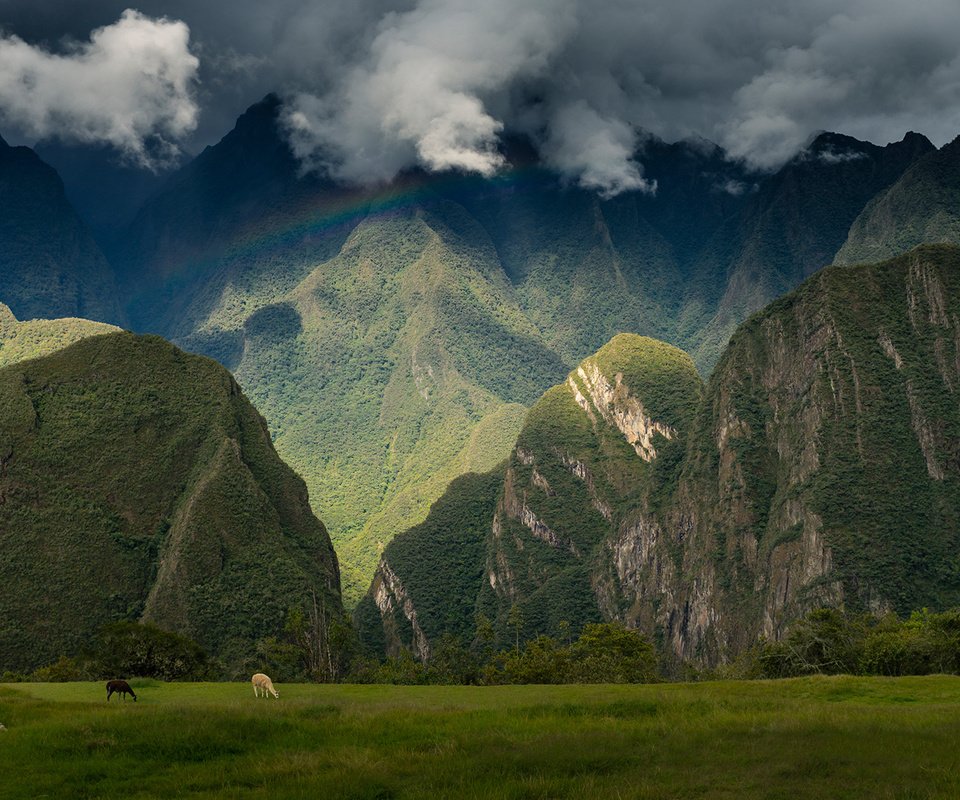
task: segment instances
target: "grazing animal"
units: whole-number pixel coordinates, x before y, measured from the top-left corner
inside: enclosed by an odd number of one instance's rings
[[[263,690],[263,697],[268,697],[268,692],[273,694],[274,698],[278,699],[279,695],[274,687],[270,678],[265,674],[261,673],[257,673],[253,675],[251,680],[256,697],[260,697],[259,690]]]
[[[125,700],[127,694],[131,695],[136,703],[137,696],[129,685],[125,680],[111,680],[106,685],[108,703],[113,693],[117,693]]]

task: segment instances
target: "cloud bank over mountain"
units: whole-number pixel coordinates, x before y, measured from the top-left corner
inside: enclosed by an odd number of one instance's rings
[[[136,41],[133,25],[158,27],[150,47],[170,54],[179,71],[152,70],[150,77],[169,91],[148,91],[132,118],[148,120],[129,135],[110,122],[120,116],[104,112],[81,91],[68,108],[76,127],[127,149],[147,130],[168,141],[183,138],[195,146],[211,140],[244,105],[272,89],[288,97],[290,139],[305,164],[349,181],[384,181],[409,165],[491,174],[501,165],[499,142],[505,130],[530,134],[546,160],[573,181],[608,195],[627,189],[652,189],[642,175],[642,130],[670,139],[702,135],[758,167],[774,167],[791,157],[817,129],[830,129],[882,143],[916,128],[940,144],[960,133],[960,5],[953,0],[808,0],[802,4],[786,0],[545,0],[469,2],[465,0],[294,0],[191,3],[186,0],[146,0],[112,24],[125,8],[112,0],[92,0],[79,9],[53,1],[45,13],[29,10],[26,0],[0,0],[6,35],[0,48],[0,83],[7,115],[38,136],[58,131],[52,115],[16,94],[18,61],[3,52],[23,53],[28,38],[34,58],[54,58],[35,45],[100,27],[91,48],[109,31],[129,30],[131,48]],[[200,59],[199,84],[191,94],[190,51]],[[198,132],[192,137],[191,101],[204,109]],[[84,48],[66,54],[76,60]]]
[[[177,143],[195,128],[199,109],[191,93],[200,61],[189,50],[189,28],[182,22],[152,19],[132,10],[125,10],[115,23],[95,29],[86,43],[73,43],[65,52],[53,53],[42,47],[31,45],[11,33],[0,39],[0,113],[6,121],[39,138],[59,137],[63,140],[111,144],[128,157],[149,168],[177,156]]]

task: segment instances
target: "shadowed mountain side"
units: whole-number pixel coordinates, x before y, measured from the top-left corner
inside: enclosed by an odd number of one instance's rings
[[[960,245],[960,137],[937,151],[928,153],[903,174],[897,182],[871,200],[850,228],[846,242],[836,255],[836,264],[846,264],[870,262],[893,257],[922,244],[951,243]]]
[[[5,668],[27,670],[85,647],[103,624],[119,620],[148,620],[197,640],[232,669],[243,669],[257,639],[281,631],[288,608],[308,604],[314,591],[333,617],[341,612],[337,562],[324,527],[311,513],[304,484],[276,455],[265,424],[226,370],[208,359],[184,353],[158,338],[119,333],[87,338],[59,352],[0,369],[0,583],[5,587],[0,597],[0,661]]]
[[[687,289],[684,313],[676,340],[683,346],[689,345],[702,374],[709,374],[738,323],[828,264],[845,239],[851,224],[872,197],[896,181],[910,165],[935,149],[925,137],[910,132],[900,142],[881,147],[838,134],[825,133],[780,170],[759,183],[756,193],[718,230],[710,243],[704,248]]]
[[[26,147],[10,147],[0,138],[0,302],[6,304],[19,319],[25,320],[40,317],[81,317],[108,322],[124,322],[118,297],[113,272],[85,226],[67,200],[62,182],[54,169],[40,159],[34,151]]]

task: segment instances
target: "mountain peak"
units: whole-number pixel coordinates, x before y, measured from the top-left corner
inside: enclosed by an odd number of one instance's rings
[[[859,140],[850,136],[833,132],[824,131],[816,135],[805,149],[798,155],[797,160],[801,161],[816,160],[829,165],[863,159],[881,148],[871,143]]]

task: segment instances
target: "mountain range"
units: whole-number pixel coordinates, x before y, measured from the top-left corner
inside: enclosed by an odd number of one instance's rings
[[[780,474],[795,455],[771,432],[783,414],[814,414],[790,393],[813,393],[816,374],[794,375],[792,360],[816,364],[821,376],[852,358],[852,373],[835,374],[834,385],[853,380],[858,415],[870,396],[903,390],[895,427],[928,444],[906,475],[952,489],[952,416],[921,391],[925,369],[952,391],[950,335],[922,327],[890,298],[925,298],[929,281],[939,280],[947,329],[954,313],[951,251],[919,251],[923,266],[913,283],[906,266],[818,271],[830,263],[880,262],[927,242],[957,242],[957,142],[938,150],[918,133],[883,147],[826,132],[775,173],[757,173],[702,139],[668,143],[645,136],[638,155],[656,192],[629,192],[607,199],[569,184],[541,165],[533,147],[520,136],[503,140],[509,167],[493,178],[408,171],[387,186],[354,189],[303,171],[287,145],[278,119],[283,102],[272,94],[243,114],[231,132],[163,181],[141,180],[129,192],[144,203],[113,218],[125,172],[114,168],[104,194],[88,193],[103,155],[47,150],[73,181],[69,190],[33,150],[0,145],[0,202],[8,204],[1,230],[0,366],[50,352],[101,329],[80,321],[11,321],[82,317],[158,335],[226,366],[265,419],[275,452],[305,479],[313,512],[324,520],[339,557],[345,606],[357,608],[358,629],[371,647],[428,649],[444,631],[468,637],[479,611],[503,628],[510,606],[522,605],[529,635],[599,618],[620,618],[655,632],[676,656],[710,661],[729,657],[761,634],[775,637],[810,604],[826,600],[894,608],[952,598],[949,576],[939,575],[924,595],[904,567],[865,577],[855,566],[836,574],[770,565],[813,558],[815,538],[833,566],[854,564],[871,552],[872,533],[836,534],[836,509],[850,509],[851,497],[807,497],[806,480]],[[864,429],[838,449],[817,449],[818,481],[829,484],[842,472],[832,458],[889,459],[885,443]],[[882,286],[858,319],[844,317],[861,284]],[[874,351],[888,341],[909,372],[884,373]],[[632,442],[616,421],[638,415],[655,427]],[[929,530],[946,531],[953,512],[947,489],[933,521]],[[797,328],[841,341],[810,352]],[[722,406],[733,445],[712,448]],[[780,298],[801,284],[787,324]],[[860,325],[871,329],[871,344],[852,352]],[[816,316],[815,308],[839,304],[833,323]],[[840,430],[851,424],[844,404],[833,409]],[[780,342],[751,333],[783,328]],[[196,384],[165,387],[189,396]],[[416,609],[420,634],[403,611]]]
[[[921,607],[942,608],[960,604],[958,564],[960,521],[960,248],[928,245],[878,265],[826,268],[738,328],[705,387],[688,355],[666,343],[623,333],[588,358],[532,407],[505,468],[455,482],[422,524],[400,535],[386,548],[370,590],[357,610],[361,634],[369,646],[395,653],[404,646],[426,659],[439,636],[451,632],[472,640],[477,613],[493,620],[503,646],[511,642],[510,611],[519,606],[527,635],[562,635],[563,627],[613,619],[653,632],[662,649],[680,659],[711,663],[732,659],[760,638],[779,639],[790,623],[819,605],[904,614]]]

